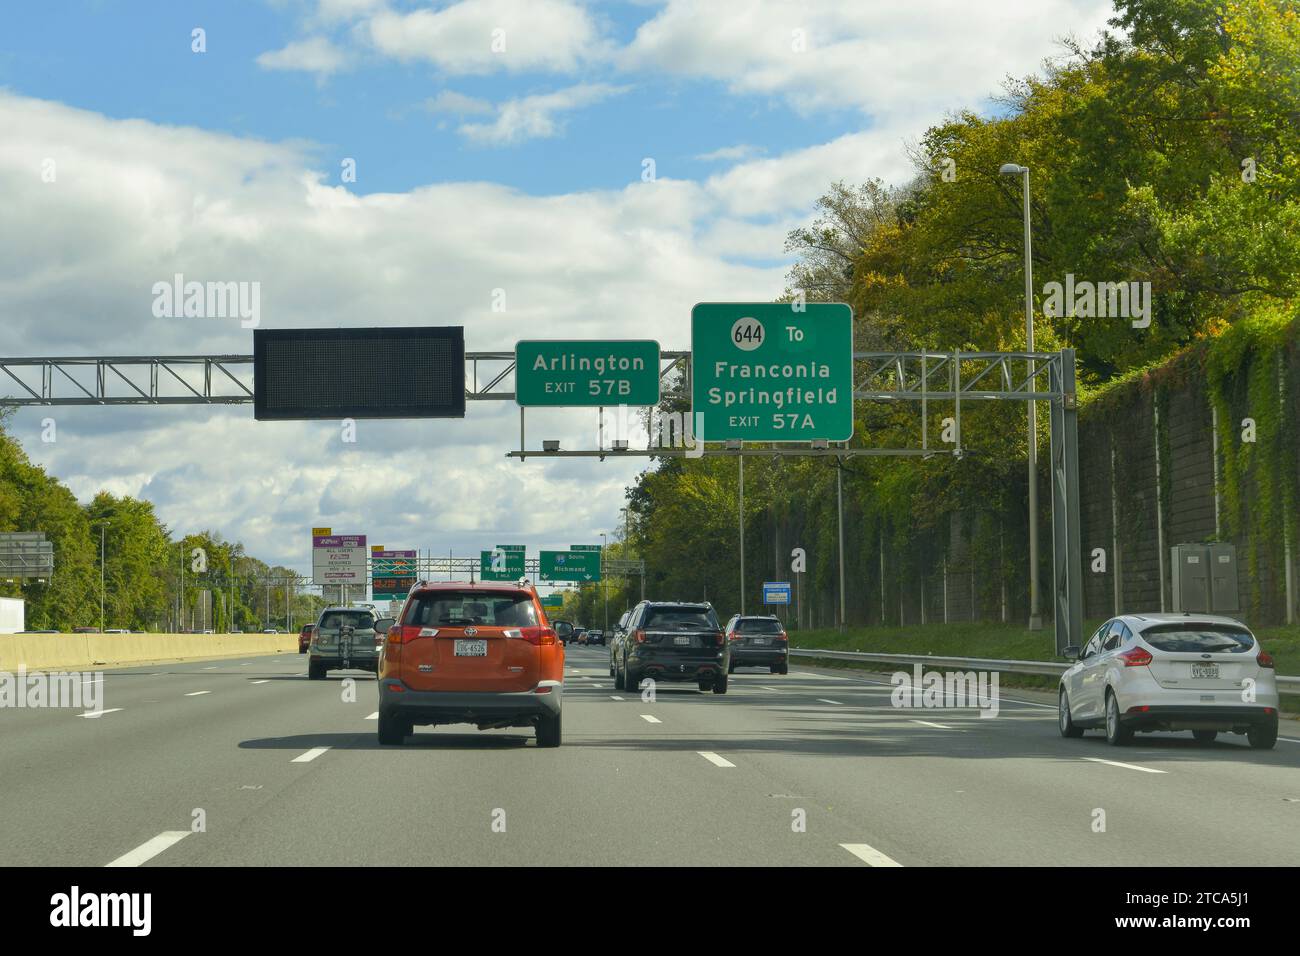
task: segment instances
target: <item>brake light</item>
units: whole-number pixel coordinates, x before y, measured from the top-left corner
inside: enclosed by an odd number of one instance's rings
[[[1119,654],[1118,657],[1124,660],[1126,667],[1141,666],[1149,665],[1153,658],[1152,654],[1143,647],[1138,646]]]
[[[1257,663],[1259,667],[1264,668],[1273,669],[1275,666],[1274,658],[1262,649],[1257,656]]]
[[[781,631],[775,640],[782,642],[788,642],[788,636],[785,631]]]
[[[715,634],[715,643],[720,646],[725,643],[725,635],[723,631],[716,631]]]
[[[557,635],[553,628],[546,626],[531,626],[523,628],[512,628],[504,630],[504,635],[508,638],[523,639],[536,646],[547,645],[553,645],[556,641]]]
[[[636,629],[633,633],[634,639],[636,643],[644,643],[646,639],[646,632],[642,629]]]

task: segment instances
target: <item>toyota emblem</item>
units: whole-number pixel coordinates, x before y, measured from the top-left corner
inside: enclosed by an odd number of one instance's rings
[[[474,626],[469,626],[464,629],[464,634],[471,637],[477,634],[477,630]]]

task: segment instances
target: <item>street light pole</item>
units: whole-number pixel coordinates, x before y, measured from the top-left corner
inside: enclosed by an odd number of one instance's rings
[[[838,630],[843,631],[846,625],[845,567],[844,544],[843,504],[842,491],[842,461],[836,458],[837,493],[839,578],[839,613]]]
[[[100,560],[101,582],[101,604],[100,627],[100,634],[104,633],[105,625],[105,571],[104,567],[105,557],[105,535],[106,523],[102,522],[98,525],[101,532],[101,549]]]
[[[607,548],[607,533],[602,533],[602,569],[601,574],[604,609],[604,630],[608,633],[608,599],[607,576],[604,569],[605,561],[605,552]]]
[[[1042,629],[1042,619],[1039,601],[1038,536],[1038,500],[1036,456],[1036,402],[1029,400],[1028,405],[1028,491],[1030,603],[1029,630]],[[1028,352],[1034,352],[1033,300],[1030,187],[1028,167],[1009,163],[1003,165],[998,172],[1004,175],[1022,175],[1026,346]],[[1036,362],[1030,358],[1028,390],[1034,391]]]

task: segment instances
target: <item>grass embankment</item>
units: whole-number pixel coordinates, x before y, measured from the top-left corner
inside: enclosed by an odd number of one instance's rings
[[[902,627],[858,627],[839,632],[833,628],[789,632],[793,648],[829,650],[1026,660],[1061,661],[1056,655],[1052,627],[1033,632],[1024,627],[989,623],[955,623]],[[1254,631],[1263,648],[1274,657],[1279,675],[1300,675],[1300,625],[1258,628]],[[999,683],[1009,686],[1054,689],[1056,679],[1027,675],[1002,674]],[[824,659],[824,666],[861,667],[854,663]],[[1103,621],[1085,622],[1084,633],[1090,635]],[[894,669],[877,663],[872,669]]]

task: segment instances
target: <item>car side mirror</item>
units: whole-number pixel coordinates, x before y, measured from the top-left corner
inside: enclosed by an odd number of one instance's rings
[[[552,621],[552,626],[558,636],[562,639],[566,640],[572,636],[574,628],[571,623],[564,621]]]
[[[1078,660],[1081,652],[1081,647],[1078,645],[1069,645],[1063,649],[1062,654],[1063,657],[1068,660]]]
[[[396,624],[395,618],[388,618],[381,618],[376,621],[374,625],[374,631],[378,634],[387,634],[388,630]]]

